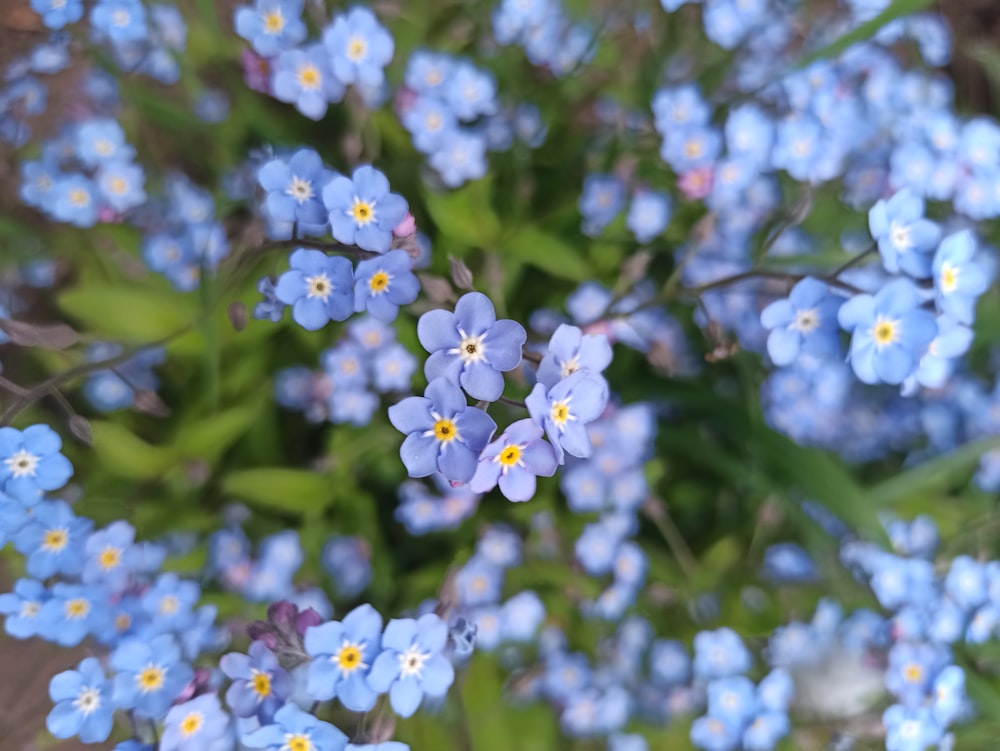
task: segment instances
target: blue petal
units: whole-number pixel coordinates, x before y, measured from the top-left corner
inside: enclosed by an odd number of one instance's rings
[[[393,684],[390,690],[390,702],[393,709],[400,716],[406,718],[411,717],[419,706],[424,694],[414,678],[401,679]]]
[[[420,433],[411,433],[403,442],[400,449],[400,457],[410,476],[416,478],[425,477],[434,473],[438,468],[439,443],[433,436],[424,436]]]

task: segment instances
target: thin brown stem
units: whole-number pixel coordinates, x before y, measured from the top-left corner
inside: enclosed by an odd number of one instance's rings
[[[521,408],[526,410],[526,406],[525,402],[507,397],[501,395],[497,400],[498,402],[512,406]]]

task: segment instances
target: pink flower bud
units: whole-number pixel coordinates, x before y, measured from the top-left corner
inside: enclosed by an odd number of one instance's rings
[[[393,229],[392,234],[396,237],[406,237],[414,234],[416,230],[415,220],[412,214],[408,212],[405,218]]]

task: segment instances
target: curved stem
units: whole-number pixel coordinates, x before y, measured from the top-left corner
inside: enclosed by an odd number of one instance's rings
[[[526,410],[526,406],[525,402],[507,397],[501,395],[497,400],[498,402],[512,406],[518,407]]]

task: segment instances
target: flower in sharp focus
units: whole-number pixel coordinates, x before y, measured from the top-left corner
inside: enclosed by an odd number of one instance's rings
[[[49,685],[49,694],[55,705],[48,715],[46,721],[47,728],[54,737],[62,739],[78,735],[83,743],[96,743],[105,741],[112,731],[114,708],[111,699],[111,683],[107,678],[97,658],[87,658],[82,661],[76,670],[70,670],[59,673],[52,678]]]
[[[418,321],[418,338],[422,346],[431,353],[425,364],[425,375],[430,380],[442,377],[463,388],[472,398],[493,401],[501,396],[504,386],[503,372],[516,368],[521,361],[521,352],[526,339],[526,332],[519,323],[506,319],[497,320],[492,302],[483,293],[471,292],[458,299],[454,313],[443,310],[434,310],[424,314]]]
[[[359,262],[355,272],[355,312],[367,312],[377,319],[387,322],[395,321],[400,305],[407,305],[415,301],[420,291],[420,283],[412,272],[412,261],[405,250],[393,250],[384,255]]]
[[[321,157],[313,150],[304,148],[297,151],[287,160],[276,158],[263,165],[257,172],[258,182],[267,193],[266,202],[267,210],[273,220],[284,222],[299,222],[308,225],[326,225],[327,213],[321,199],[322,188],[332,173],[325,169]]]
[[[349,711],[366,712],[374,706],[377,694],[367,684],[366,679],[381,646],[382,617],[370,604],[363,604],[346,615],[342,621],[332,621],[311,627],[305,632],[304,649],[313,659],[308,668],[307,693],[316,700],[323,701],[336,697]],[[281,713],[280,709],[274,718],[279,721]]]
[[[337,176],[327,184],[323,191],[323,200],[328,211],[332,235],[341,243],[358,245],[362,249],[383,254],[391,248],[393,230],[408,214],[408,205],[405,199],[389,191],[389,182],[383,173],[368,165],[363,165],[355,169],[351,177]]]
[[[148,640],[135,636],[121,641],[111,656],[110,663],[115,672],[113,698],[116,708],[134,710],[135,716],[158,720],[163,718],[178,695],[194,676],[194,672],[190,666],[181,660],[180,646],[171,634],[163,634]]]
[[[388,692],[393,710],[402,717],[410,717],[417,709],[424,695],[435,697],[443,696],[454,681],[454,670],[449,660],[442,655],[448,636],[448,625],[438,616],[432,613],[417,619],[393,619],[386,627],[382,640],[382,651],[375,660],[368,678],[368,685],[380,694]]]
[[[202,695],[172,707],[165,717],[163,735],[158,746],[159,751],[204,751],[214,749],[213,744],[221,739],[228,733],[229,717],[222,708],[217,696],[213,693]]]
[[[552,477],[558,465],[552,446],[542,439],[543,428],[531,419],[523,419],[509,426],[499,438],[488,445],[481,454],[476,472],[470,483],[470,490],[479,493],[488,492],[499,484],[501,493],[510,501],[528,501],[534,496],[536,488],[536,476]]]
[[[537,383],[525,401],[532,419],[544,428],[555,450],[556,457],[560,464],[564,462],[566,452],[580,458],[588,457],[594,452],[585,426],[600,417],[607,405],[608,395],[607,383],[602,376],[578,371],[548,388],[542,383]]]
[[[438,471],[448,480],[460,483],[468,483],[475,474],[479,457],[496,428],[495,422],[482,410],[467,405],[466,398],[458,388],[445,378],[436,378],[430,382],[423,397],[409,397],[388,409],[389,418],[394,427],[407,436],[400,449],[400,456],[411,477],[426,477]]]
[[[229,653],[220,658],[220,669],[233,681],[226,693],[226,703],[237,717],[257,717],[263,725],[270,723],[275,713],[285,702],[292,690],[292,681],[287,672],[281,668],[276,657],[262,641],[252,641],[247,654]]]
[[[934,314],[921,308],[922,300],[920,291],[907,279],[897,279],[888,283],[876,295],[860,294],[843,303],[837,315],[842,328],[852,333],[850,353],[850,363],[858,379],[867,384],[881,383],[899,384],[914,371],[938,332]]]
[[[0,491],[30,505],[36,502],[45,491],[51,491],[62,487],[73,473],[72,465],[60,452],[62,444],[60,436],[46,425],[38,424],[29,427],[22,431],[9,427],[0,428]]]
[[[603,372],[611,362],[613,354],[607,336],[603,334],[585,334],[578,327],[567,324],[560,324],[550,339],[547,351],[538,368],[537,378],[540,383],[550,387],[579,370],[595,374]]]
[[[275,288],[275,295],[277,299],[293,308],[293,319],[306,330],[319,330],[331,320],[340,321],[346,320],[353,313],[353,268],[349,260],[340,256],[330,257],[320,251],[300,248],[292,253],[289,259],[291,268],[280,277]]]

